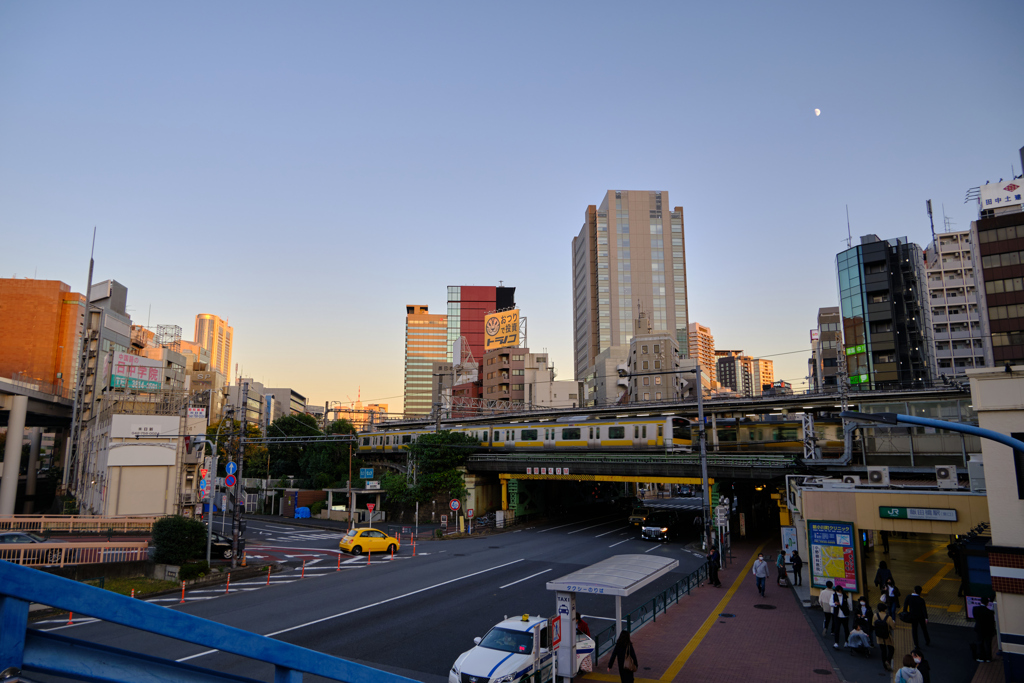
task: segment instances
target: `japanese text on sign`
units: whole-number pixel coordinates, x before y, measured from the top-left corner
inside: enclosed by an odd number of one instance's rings
[[[835,586],[840,586],[847,590],[858,591],[854,525],[850,523],[826,521],[807,521],[807,535],[810,552],[810,563],[812,586],[824,588],[827,581],[833,581]]]
[[[519,309],[510,310],[485,316],[485,350],[489,350],[519,345]]]

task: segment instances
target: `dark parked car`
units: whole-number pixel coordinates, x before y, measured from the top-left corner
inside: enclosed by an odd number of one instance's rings
[[[233,556],[232,543],[232,538],[213,531],[211,543],[211,558],[217,557],[230,560]],[[240,555],[245,552],[245,539],[240,535],[238,545]]]

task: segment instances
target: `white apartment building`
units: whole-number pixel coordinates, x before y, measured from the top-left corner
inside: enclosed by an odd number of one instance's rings
[[[937,378],[943,375],[963,375],[968,368],[992,366],[992,347],[984,323],[987,317],[983,313],[975,277],[975,254],[972,248],[970,230],[938,234],[925,252],[928,294],[928,304],[931,311],[934,375]]]

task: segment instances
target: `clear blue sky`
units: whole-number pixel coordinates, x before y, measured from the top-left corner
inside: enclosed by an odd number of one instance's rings
[[[92,226],[98,226],[95,280],[114,278],[126,285],[135,322],[181,325],[190,339],[196,312],[229,316],[236,333],[235,359],[246,373],[272,386],[292,386],[316,402],[361,396],[401,407],[405,304],[417,303],[444,313],[447,284],[514,284],[534,349],[548,348],[563,380],[572,377],[570,246],[587,208],[609,189],[664,190],[685,210],[691,319],[711,326],[718,346],[767,356],[806,349],[818,307],[836,304],[834,256],[845,244],[847,203],[854,235],[907,236],[924,246],[928,238],[926,198],[965,230],[977,209],[962,202],[967,188],[1021,171],[1017,149],[1024,144],[1021,2],[952,3],[511,3],[11,2],[0,3],[0,275],[62,280],[83,291]],[[776,356],[776,377],[803,382],[807,353]]]

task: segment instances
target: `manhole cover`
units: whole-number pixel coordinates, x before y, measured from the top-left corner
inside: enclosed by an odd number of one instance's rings
[[[832,673],[831,671],[824,669],[815,669],[812,671],[816,674],[823,675],[831,675]]]
[[[727,618],[730,618],[735,617],[735,614],[729,613],[720,613],[720,615],[719,616]]]
[[[755,604],[754,607],[755,609],[768,610],[772,610],[776,609],[776,606],[768,604]]]

